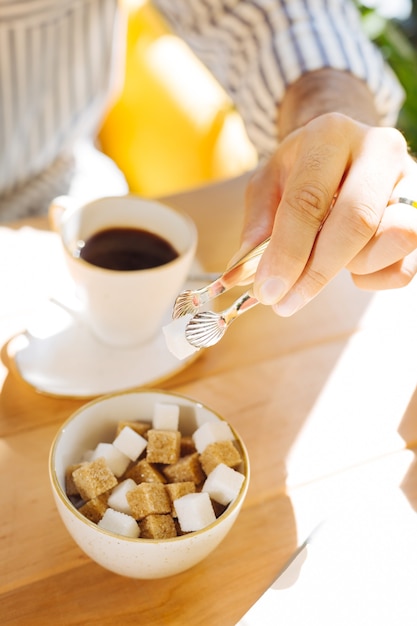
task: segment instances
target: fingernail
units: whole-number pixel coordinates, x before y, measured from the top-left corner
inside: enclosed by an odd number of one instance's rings
[[[284,294],[286,290],[286,286],[284,282],[279,278],[274,277],[266,279],[260,286],[258,291],[259,297],[260,302],[266,305],[271,305],[276,303]]]
[[[294,292],[289,294],[286,298],[273,306],[273,310],[279,315],[283,317],[288,317],[292,315],[301,308],[305,303],[304,298],[298,293]]]

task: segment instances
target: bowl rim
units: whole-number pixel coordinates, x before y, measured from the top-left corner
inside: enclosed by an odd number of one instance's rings
[[[49,452],[48,465],[50,482],[54,492],[66,509],[77,519],[91,529],[119,541],[127,541],[136,544],[147,544],[154,545],[158,544],[185,541],[203,534],[221,524],[224,520],[224,516],[230,517],[243,501],[248,490],[250,477],[250,463],[247,449],[240,436],[231,424],[214,410],[203,403],[183,394],[155,388],[144,388],[136,390],[120,391],[99,396],[84,404],[71,414],[60,426],[52,441]],[[182,535],[167,539],[134,538],[121,535],[103,529],[86,517],[73,505],[59,481],[55,467],[56,450],[59,442],[63,436],[66,427],[82,412],[95,404],[99,404],[115,397],[130,395],[143,395],[145,394],[162,394],[174,398],[178,398],[200,407],[210,412],[219,420],[227,423],[231,429],[242,451],[242,459],[244,480],[234,501],[217,517],[215,521],[201,529],[188,532]]]

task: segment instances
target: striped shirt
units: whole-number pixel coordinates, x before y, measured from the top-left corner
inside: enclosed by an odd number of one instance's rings
[[[304,73],[327,67],[347,71],[366,82],[374,96],[375,104],[383,124],[394,125],[402,102],[403,94],[394,74],[385,64],[380,52],[365,36],[356,7],[348,0],[255,0],[248,2],[237,0],[154,0],[154,4],[163,12],[176,33],[184,39],[207,66],[230,95],[244,120],[248,134],[261,157],[270,155],[276,147],[276,134],[279,105],[288,86],[293,83]]]
[[[73,144],[78,138],[92,136],[96,133],[108,100],[113,60],[117,19],[117,0],[0,0],[0,220],[45,210],[53,196],[67,192],[74,166],[72,152]]]
[[[122,41],[117,0],[0,0],[0,220],[44,211],[53,196],[67,191],[73,168],[72,148],[79,138],[94,137],[106,109],[114,72],[114,58]],[[154,4],[161,11],[174,31],[185,40],[229,93],[244,120],[248,134],[261,157],[269,155],[276,146],[276,125],[280,102],[287,87],[305,72],[325,67],[347,70],[366,82],[374,95],[377,108],[384,123],[394,125],[402,98],[402,92],[392,72],[386,67],[380,54],[363,34],[356,9],[346,0],[155,0]]]

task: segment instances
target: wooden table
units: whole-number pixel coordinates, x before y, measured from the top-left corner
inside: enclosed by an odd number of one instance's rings
[[[93,564],[75,545],[61,523],[52,500],[47,471],[49,446],[60,424],[86,400],[51,397],[36,391],[8,369],[7,340],[23,328],[60,279],[62,268],[55,234],[47,232],[46,221],[40,219],[0,228],[0,337],[2,349],[0,412],[0,480],[1,484],[0,559],[0,612],[2,624],[105,625],[134,624],[180,626],[233,626],[275,577],[290,556],[319,520],[327,520],[306,580],[302,575],[282,599],[277,625],[417,624],[417,466],[413,449],[417,442],[417,282],[402,290],[375,294],[357,291],[348,274],[342,273],[319,297],[291,319],[278,318],[267,307],[259,307],[237,322],[218,345],[208,350],[190,366],[160,386],[200,400],[222,414],[241,433],[250,453],[252,477],[247,500],[237,523],[220,547],[200,565],[178,576],[156,581],[127,580]],[[242,216],[244,178],[166,199],[192,214],[200,230],[199,258],[209,271],[219,271],[237,247]],[[300,616],[300,606],[309,613],[303,622]]]

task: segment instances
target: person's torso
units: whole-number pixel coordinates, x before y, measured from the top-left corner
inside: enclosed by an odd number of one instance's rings
[[[43,170],[80,135],[92,133],[100,120],[107,97],[112,64],[112,57],[118,0],[0,0],[0,195],[7,193]]]

